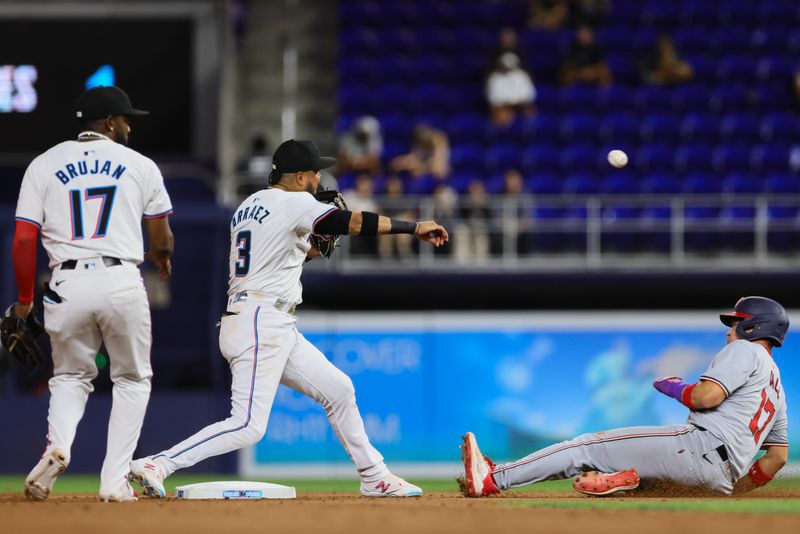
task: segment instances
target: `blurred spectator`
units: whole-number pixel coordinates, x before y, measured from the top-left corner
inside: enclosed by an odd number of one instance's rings
[[[643,75],[644,82],[659,85],[669,85],[682,83],[691,80],[694,75],[693,68],[688,62],[681,60],[678,52],[674,46],[672,39],[669,35],[663,34],[658,37],[655,49],[644,62]]]
[[[418,217],[410,207],[409,201],[404,198],[404,183],[398,175],[390,175],[386,181],[386,190],[380,204],[381,208],[380,213],[391,218],[407,220],[416,220]],[[382,236],[378,241],[380,258],[389,259],[396,257],[402,260],[413,259],[413,236],[408,234],[390,234]]]
[[[611,9],[611,4],[610,0],[573,0],[570,10],[569,22],[572,27],[578,27],[584,25],[596,28],[604,24]]]
[[[524,179],[521,173],[517,170],[513,169],[508,169],[504,176],[503,198],[505,201],[503,205],[503,220],[510,215],[507,210],[514,208],[516,217],[516,238],[517,254],[524,254],[530,252],[532,248],[532,236],[531,231],[533,227],[533,222],[529,215],[529,210],[523,197],[525,193],[524,186]],[[502,244],[492,248],[502,250]]]
[[[569,4],[568,0],[531,0],[529,4],[530,8],[530,18],[529,23],[532,28],[538,28],[553,31],[563,28],[567,22],[569,14]]]
[[[237,170],[260,176],[265,180],[271,171],[272,163],[272,156],[267,139],[263,134],[255,134],[251,140],[250,152],[243,158],[242,158],[237,166]]]
[[[524,57],[522,51],[519,46],[519,41],[517,32],[513,28],[507,27],[501,30],[498,35],[498,44],[493,53],[490,63],[490,69],[495,69],[499,60],[505,53],[511,53],[517,56],[520,65],[524,63]]]
[[[355,177],[354,189],[343,192],[343,195],[349,211],[361,211],[378,212],[378,206],[374,197],[374,183],[372,177],[366,173],[362,173]],[[377,241],[375,237],[362,237],[358,239],[353,239],[349,241],[350,253],[355,256],[360,255],[374,255],[376,251]]]
[[[460,218],[459,222],[454,228],[455,239],[453,247],[455,259],[460,263],[467,263],[486,260],[489,255],[489,225],[491,214],[488,197],[483,183],[478,180],[474,180],[469,183],[466,198],[462,202],[459,212]]]
[[[605,60],[604,52],[601,46],[596,43],[594,32],[589,26],[581,25],[576,29],[576,37],[570,48],[562,70],[562,83],[569,85],[577,83],[593,84],[607,86],[612,83],[612,74]]]
[[[441,183],[436,186],[432,195],[434,204],[433,211],[433,220],[434,220],[446,227],[453,227],[457,213],[458,196],[455,190],[447,184]],[[442,247],[435,249],[435,254],[440,255],[450,255],[452,247],[450,241]]]
[[[272,169],[272,154],[266,136],[262,134],[255,134],[252,139],[249,153],[240,160],[236,167],[238,184],[237,187],[237,194],[243,198],[249,195],[267,187],[267,178]]]
[[[496,69],[489,76],[486,87],[487,99],[490,105],[490,114],[492,121],[496,124],[503,126],[510,124],[518,112],[530,116],[534,111],[533,103],[536,97],[536,91],[531,77],[519,65],[519,58],[513,53],[507,52],[500,56]]]
[[[410,152],[393,158],[390,163],[391,171],[398,173],[407,173],[414,177],[419,177],[425,175],[431,175],[436,178],[446,178],[450,171],[449,164],[450,150],[448,137],[443,131],[421,124],[414,129],[412,137],[412,144]]]
[[[343,173],[355,172],[368,174],[373,177],[380,173],[380,163],[383,150],[383,141],[379,122],[373,116],[363,116],[358,119],[349,131],[341,137],[337,161],[338,172]]]

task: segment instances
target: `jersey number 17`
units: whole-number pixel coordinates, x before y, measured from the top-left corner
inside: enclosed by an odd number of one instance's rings
[[[113,208],[117,186],[99,187],[87,188],[84,195],[79,189],[69,191],[69,200],[72,228],[72,240],[79,240],[85,238],[84,226],[83,203],[96,199],[101,199],[101,206],[95,230],[91,238],[103,238],[106,234],[110,220],[111,212]]]

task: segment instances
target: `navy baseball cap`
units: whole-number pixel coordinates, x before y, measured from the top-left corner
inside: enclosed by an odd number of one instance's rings
[[[81,120],[91,120],[102,119],[109,116],[124,115],[130,116],[137,115],[148,115],[149,112],[133,108],[129,96],[121,89],[114,86],[99,86],[87,90],[79,97],[76,103],[76,117]]]
[[[310,171],[318,171],[335,165],[336,159],[332,157],[320,156],[318,147],[313,141],[305,140],[296,140],[292,139],[283,142],[274,153],[272,163],[272,175],[279,175],[287,173]]]

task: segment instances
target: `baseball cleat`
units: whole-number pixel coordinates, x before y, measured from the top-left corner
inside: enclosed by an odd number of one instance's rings
[[[68,467],[68,461],[60,449],[54,449],[39,461],[26,478],[25,485],[25,494],[28,498],[36,500],[43,500],[47,498],[57,478]]]
[[[165,476],[164,472],[157,462],[150,458],[145,458],[131,461],[130,468],[129,480],[139,485],[147,496],[158,499],[166,496],[164,485]]]
[[[640,478],[635,469],[629,469],[612,473],[603,473],[596,471],[585,472],[574,479],[573,484],[574,489],[579,492],[584,494],[596,496],[604,496],[619,492],[636,489],[640,483]]]
[[[102,502],[135,502],[138,500],[135,492],[127,480],[117,492],[106,493],[101,491],[99,497]]]
[[[360,489],[361,494],[368,497],[415,497],[423,495],[422,489],[389,472],[387,476],[375,482],[361,482]]]
[[[501,493],[497,487],[492,474],[495,464],[487,457],[482,454],[477,444],[476,438],[473,433],[467,432],[462,438],[463,442],[462,448],[462,461],[464,465],[465,474],[465,478],[459,482],[460,487],[463,494],[468,497],[478,497]]]

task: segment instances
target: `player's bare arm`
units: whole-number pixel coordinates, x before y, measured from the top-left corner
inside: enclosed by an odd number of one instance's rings
[[[770,446],[766,448],[766,453],[757,461],[753,465],[750,469],[747,476],[742,477],[734,486],[734,494],[746,493],[770,482],[785,465],[788,460],[788,446]]]
[[[145,219],[145,226],[148,236],[148,240],[150,245],[149,250],[146,256],[158,269],[161,281],[166,280],[171,276],[172,270],[170,259],[174,250],[174,238],[168,220],[168,216],[157,218]]]

